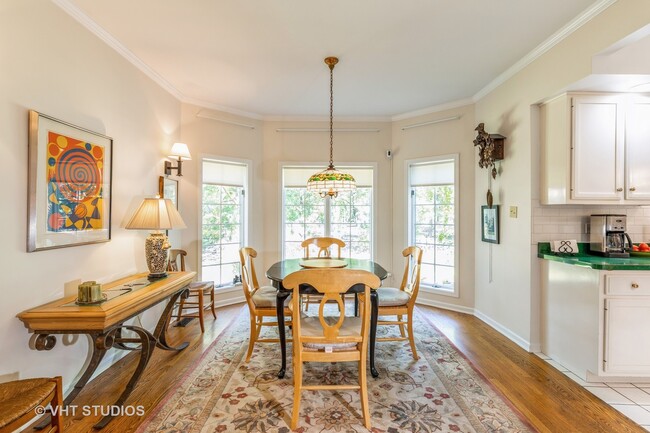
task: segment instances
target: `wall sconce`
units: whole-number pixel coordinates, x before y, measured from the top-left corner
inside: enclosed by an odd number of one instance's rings
[[[164,169],[165,175],[171,175],[173,170],[177,170],[177,176],[182,176],[182,161],[187,160],[191,160],[191,155],[188,148],[186,144],[177,142],[173,144],[171,151],[168,158],[173,158],[178,160],[177,166],[172,166],[172,163],[169,161],[165,161]]]

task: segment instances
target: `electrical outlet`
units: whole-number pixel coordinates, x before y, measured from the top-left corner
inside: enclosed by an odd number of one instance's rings
[[[518,210],[517,206],[510,206],[509,210],[509,214],[511,218],[517,218],[517,214]]]

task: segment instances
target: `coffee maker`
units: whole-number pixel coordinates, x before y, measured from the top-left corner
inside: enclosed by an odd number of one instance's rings
[[[598,215],[591,215],[590,222],[590,248],[591,252],[608,257],[629,257],[629,252],[633,246],[630,238],[626,231],[626,215],[600,214]]]

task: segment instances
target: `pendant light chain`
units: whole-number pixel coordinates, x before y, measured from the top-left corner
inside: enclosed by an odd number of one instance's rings
[[[334,169],[333,160],[333,74],[334,64],[329,64],[330,74],[330,131],[330,152],[329,169]]]

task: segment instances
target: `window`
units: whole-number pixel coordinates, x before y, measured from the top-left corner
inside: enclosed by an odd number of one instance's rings
[[[208,159],[203,159],[202,166],[202,198],[201,203],[202,211],[201,236],[201,279],[206,280],[214,280],[216,287],[222,287],[231,286],[241,281],[241,276],[238,251],[244,245],[246,234],[247,201],[245,195],[248,176],[248,164]]]
[[[374,171],[372,167],[338,167],[352,174],[357,182],[357,190],[350,192],[342,192],[335,198],[322,198],[306,189],[307,180],[319,167],[283,167],[283,240],[282,251],[283,259],[303,257],[303,250],[300,245],[303,240],[312,237],[329,236],[341,239],[346,243],[341,256],[365,259],[371,259],[373,255],[373,181]]]
[[[427,287],[443,294],[458,296],[456,285],[457,253],[457,176],[458,156],[454,155],[439,158],[406,162],[408,166],[409,198],[409,242],[423,249],[421,272],[421,287]]]

